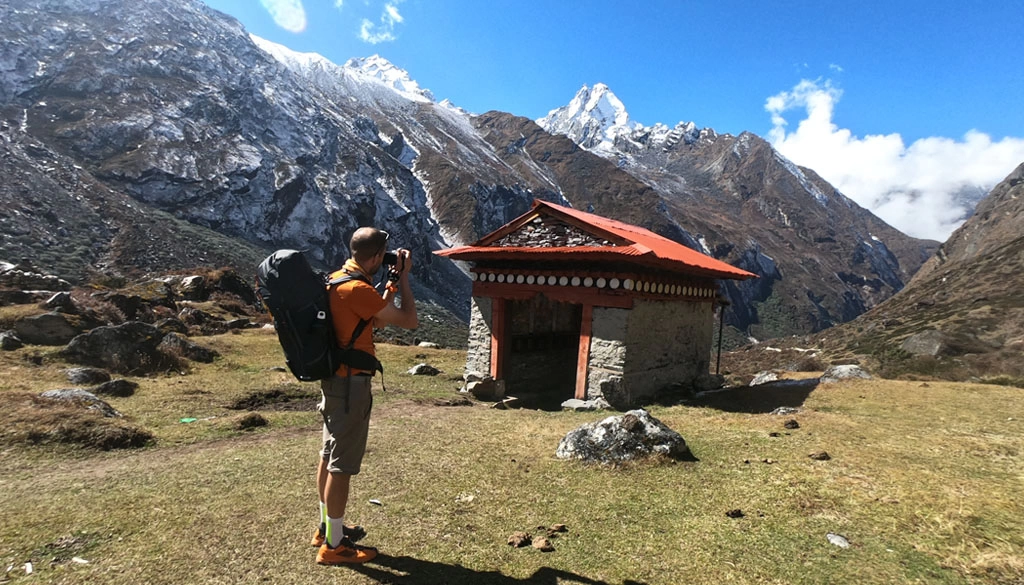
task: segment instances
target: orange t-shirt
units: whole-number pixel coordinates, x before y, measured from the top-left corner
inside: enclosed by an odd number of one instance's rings
[[[338,343],[343,347],[348,344],[361,319],[369,322],[353,345],[353,349],[364,351],[375,356],[375,348],[373,340],[373,317],[386,306],[386,302],[373,286],[358,280],[354,280],[334,286],[330,301],[330,309]],[[357,264],[349,259],[342,269],[331,274],[330,279],[342,277],[346,274],[365,274]],[[349,374],[348,365],[341,365],[336,373],[343,377]],[[352,373],[375,373],[353,368]]]

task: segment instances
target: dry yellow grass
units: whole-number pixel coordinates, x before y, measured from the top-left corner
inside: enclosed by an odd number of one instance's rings
[[[109,400],[131,420],[155,434],[154,448],[105,452],[57,447],[0,446],[0,564],[10,582],[71,583],[475,583],[1020,583],[1024,578],[1024,522],[1019,494],[1024,492],[1022,404],[1019,388],[968,384],[868,381],[817,386],[795,416],[731,412],[739,409],[681,406],[651,408],[653,414],[685,437],[698,463],[645,463],[609,468],[556,460],[552,453],[565,432],[608,413],[560,413],[431,406],[431,397],[454,395],[463,353],[390,346],[382,347],[389,391],[378,394],[364,471],[354,481],[349,517],[369,528],[368,542],[386,553],[380,562],[357,569],[317,567],[307,541],[317,513],[312,475],[319,439],[315,412],[261,409],[269,426],[242,432],[233,424],[241,413],[224,407],[253,393],[296,384],[287,373],[267,371],[282,361],[273,335],[252,331],[198,340],[222,352],[222,360],[178,374],[142,379],[136,396]],[[35,367],[21,359],[32,349],[0,355],[0,396],[68,386],[52,357]],[[512,548],[504,543],[511,532],[556,524],[568,524],[569,532],[554,538],[555,553]],[[446,371],[433,378],[407,376],[404,369],[424,360]],[[843,550],[825,540],[829,531],[845,535],[853,545]],[[825,449],[830,461],[814,461],[807,454]],[[34,562],[34,577],[24,577],[24,562]],[[782,428],[787,418],[798,419],[799,429]],[[738,507],[745,516],[731,519],[724,513]]]

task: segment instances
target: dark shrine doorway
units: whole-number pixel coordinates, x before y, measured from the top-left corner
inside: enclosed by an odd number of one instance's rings
[[[507,344],[504,376],[507,394],[521,399],[526,407],[558,410],[563,401],[574,397],[576,381],[582,316],[582,304],[554,301],[541,294],[527,300],[509,300],[506,309],[507,327],[505,340]]]

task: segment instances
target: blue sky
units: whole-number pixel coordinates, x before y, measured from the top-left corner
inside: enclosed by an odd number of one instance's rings
[[[569,102],[580,86],[604,82],[623,101],[633,120],[647,125],[691,121],[722,133],[752,132],[765,137],[794,162],[813,168],[871,210],[889,208],[896,220],[879,213],[888,222],[913,235],[943,239],[955,226],[958,213],[950,192],[973,185],[990,188],[1024,159],[1024,12],[1016,1],[765,1],[455,0],[205,0],[208,5],[238,18],[250,32],[298,51],[317,52],[339,64],[351,58],[380,53],[437,96],[475,113],[496,109],[536,119]],[[944,210],[923,225],[908,206],[922,204]],[[947,169],[942,180],[919,176],[930,169]],[[947,170],[954,163],[977,166],[958,175]]]

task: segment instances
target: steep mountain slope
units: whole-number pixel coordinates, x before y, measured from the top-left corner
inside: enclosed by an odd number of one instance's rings
[[[906,371],[945,374],[955,377],[1009,375],[1024,379],[1024,253],[1024,164],[1021,164],[978,205],[973,216],[954,232],[902,292],[854,321],[827,333],[823,343],[832,353],[871,354],[893,372]]]
[[[78,272],[160,269],[192,263],[232,263],[245,273],[268,248],[299,247],[325,267],[340,264],[352,229],[371,222],[393,233],[395,243],[414,250],[414,277],[421,299],[437,301],[465,317],[470,283],[463,270],[431,251],[473,241],[526,211],[535,197],[635,223],[761,275],[762,279],[725,291],[733,303],[727,318],[738,330],[762,337],[817,330],[850,318],[897,291],[927,255],[928,244],[906,238],[852,204],[810,171],[792,166],[754,135],[722,136],[690,125],[645,127],[632,122],[610,90],[582,97],[565,110],[566,131],[580,143],[548,133],[532,121],[499,112],[473,116],[447,102],[438,103],[406,73],[378,56],[336,65],[318,55],[301,54],[248,35],[238,22],[193,0],[23,0],[0,5],[0,106],[7,181],[0,182],[0,201],[18,211],[3,224],[0,258],[34,257],[44,269],[78,263]]]
[[[631,121],[621,102],[601,83],[592,89],[584,86],[567,107],[555,110],[537,122],[553,133],[563,133],[581,146],[612,161],[623,170],[650,187],[661,200],[661,209],[688,233],[681,241],[761,276],[759,280],[727,285],[732,306],[728,314],[732,324],[748,324],[747,330],[758,338],[819,330],[853,318],[900,290],[935,248],[935,243],[905,236],[841,194],[812,171],[795,166],[763,140],[747,132],[735,138],[683,122],[672,128],[659,124],[648,128]]]
[[[291,247],[309,250],[310,257],[326,266],[337,265],[347,254],[347,237],[357,226],[372,222],[395,234],[395,243],[414,249],[418,279],[426,295],[438,290],[447,306],[463,305],[469,281],[451,262],[434,265],[430,251],[444,245],[419,180],[390,153],[373,120],[331,100],[320,101],[286,67],[253,44],[239,23],[194,1],[170,3],[163,0],[30,0],[0,7],[0,31],[5,39],[0,55],[0,107],[12,131],[27,135],[67,158],[105,186],[191,223],[261,247]],[[430,285],[434,278],[446,283],[445,288]]]

